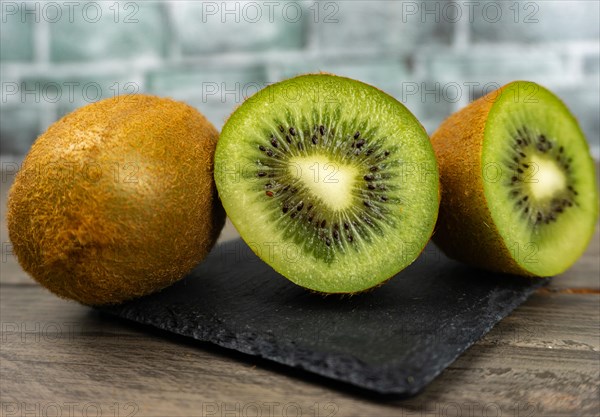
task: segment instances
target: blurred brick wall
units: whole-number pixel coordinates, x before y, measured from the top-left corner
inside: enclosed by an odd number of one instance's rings
[[[600,9],[597,0],[581,1],[345,1],[89,1],[1,1],[0,63],[2,91],[0,130],[2,160],[23,156],[37,135],[58,118],[73,109],[99,99],[134,92],[147,92],[184,100],[201,110],[219,129],[232,110],[243,101],[244,97],[273,82],[304,72],[327,71],[360,79],[388,92],[407,105],[431,133],[444,117],[485,92],[514,79],[534,80],[548,87],[564,99],[579,119],[597,158],[599,154],[600,121],[599,70]]]

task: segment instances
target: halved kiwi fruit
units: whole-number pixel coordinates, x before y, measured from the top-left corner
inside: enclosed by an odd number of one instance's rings
[[[215,157],[216,184],[225,209],[240,234],[254,251],[277,271],[298,285],[323,293],[355,293],[380,284],[413,262],[430,238],[437,216],[439,197],[438,172],[434,154],[427,134],[417,120],[402,104],[376,88],[354,80],[326,74],[301,76],[272,85],[250,98],[233,113],[222,130]]]
[[[554,94],[535,83],[518,80],[475,101],[446,120],[431,137],[440,167],[442,198],[439,218],[434,240],[448,255],[458,260],[495,271],[532,276],[551,276],[565,271],[582,255],[593,234],[598,215],[598,194],[594,165],[586,140],[576,120],[563,103]]]
[[[207,254],[215,242],[224,224],[225,214],[218,199],[213,179],[213,158],[218,136],[216,129],[192,107],[172,100],[144,95],[131,95],[108,99],[80,108],[52,125],[32,146],[10,190],[7,221],[14,252],[23,268],[45,287],[60,296],[91,305],[115,303],[159,290],[179,279]]]

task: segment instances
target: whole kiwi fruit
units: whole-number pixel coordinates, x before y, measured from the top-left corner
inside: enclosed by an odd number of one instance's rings
[[[449,257],[489,270],[528,276],[551,276],[564,272],[582,255],[593,235],[598,215],[598,193],[594,163],[585,138],[575,118],[561,100],[548,90],[533,82],[519,81],[509,84],[480,98],[447,119],[432,136],[432,143],[439,162],[442,194],[440,212],[434,240]]]
[[[174,100],[145,95],[128,95],[107,99],[82,107],[60,119],[35,141],[24,161],[10,190],[7,217],[9,236],[19,263],[34,279],[57,295],[89,305],[113,304],[157,291],[180,279],[205,257],[214,244],[224,224],[225,214],[217,196],[213,178],[213,157],[219,133],[207,119],[192,107]]]

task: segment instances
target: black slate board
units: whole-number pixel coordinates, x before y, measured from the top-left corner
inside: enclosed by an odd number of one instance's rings
[[[383,394],[413,395],[419,392],[463,352],[547,281],[495,274],[463,266],[446,258],[431,244],[416,262],[384,285],[369,292],[351,296],[324,296],[307,291],[293,284],[275,272],[252,253],[242,240],[236,240],[215,248],[208,258],[183,280],[157,294],[102,310],[127,319],[298,368]]]

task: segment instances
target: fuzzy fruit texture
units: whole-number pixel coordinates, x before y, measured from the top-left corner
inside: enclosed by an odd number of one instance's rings
[[[432,143],[439,163],[442,197],[434,241],[448,256],[466,263],[494,271],[529,276],[551,276],[565,271],[582,255],[593,234],[598,215],[598,197],[593,162],[584,136],[575,119],[563,103],[549,91],[532,82],[516,81],[490,93],[449,117],[432,136]]]
[[[213,158],[219,133],[204,116],[188,105],[168,99],[144,95],[131,95],[111,98],[80,108],[55,123],[36,140],[24,161],[9,194],[7,222],[14,252],[23,268],[38,282],[59,296],[90,305],[112,304],[155,292],[180,279],[205,257],[214,244],[224,224],[224,211],[218,199],[213,179]]]

